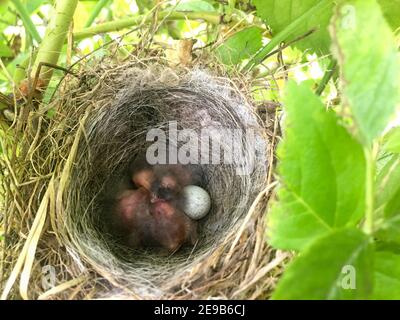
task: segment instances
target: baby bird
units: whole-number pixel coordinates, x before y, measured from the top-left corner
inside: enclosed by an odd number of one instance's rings
[[[151,225],[152,229],[151,232],[156,242],[158,242],[161,246],[165,248],[170,252],[176,252],[183,244],[187,243],[194,245],[197,240],[197,225],[178,208],[167,201],[158,201],[151,205],[150,213],[154,218],[154,224]]]
[[[134,162],[132,166],[131,173],[132,181],[136,189],[126,189],[121,191],[116,198],[116,204],[114,208],[114,214],[124,239],[128,246],[135,248],[142,247],[161,247],[172,253],[178,250],[183,245],[187,243],[193,245],[197,242],[197,223],[186,215],[181,208],[182,199],[181,195],[182,189],[193,181],[193,173],[188,169],[181,165],[160,165],[150,166],[143,158]]]
[[[182,189],[188,185],[193,184],[198,185],[202,183],[202,174],[199,167],[179,164],[165,164],[149,165],[144,157],[139,157],[133,164],[131,169],[132,173],[132,180],[135,185],[145,187],[152,194],[152,203],[158,199],[163,199],[167,201],[175,201],[180,200]]]
[[[136,190],[128,189],[124,190],[118,195],[116,200],[113,214],[114,218],[113,220],[114,224],[113,226],[122,237],[122,238],[129,246],[134,247],[145,246],[153,244],[150,232],[154,223],[152,216],[150,215],[149,194],[146,189],[140,188]]]

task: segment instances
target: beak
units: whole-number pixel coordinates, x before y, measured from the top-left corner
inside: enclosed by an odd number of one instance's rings
[[[159,201],[160,200],[156,194],[152,193],[150,199],[150,203],[155,203]]]

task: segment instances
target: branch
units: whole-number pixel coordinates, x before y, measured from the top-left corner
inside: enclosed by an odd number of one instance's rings
[[[32,76],[34,76],[40,64],[51,64],[56,65],[68,32],[78,1],[79,0],[59,0],[55,2],[55,11],[46,30],[45,36],[41,44],[33,67]],[[53,68],[45,67],[40,70],[40,79],[43,85],[45,89],[51,78]]]
[[[81,40],[92,36],[98,34],[117,31],[142,23],[150,23],[153,19],[153,15],[148,15],[144,16],[140,14],[139,16],[127,18],[122,19],[104,23],[78,31],[74,33],[74,40]],[[218,13],[210,12],[173,12],[168,11],[164,12],[161,12],[157,15],[159,19],[165,19],[166,21],[173,20],[182,20],[186,19],[193,20],[202,20],[214,24],[218,24],[222,21],[222,17]]]

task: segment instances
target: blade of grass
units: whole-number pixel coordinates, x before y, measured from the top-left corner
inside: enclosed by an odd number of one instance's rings
[[[39,44],[40,44],[42,39],[41,38],[37,30],[35,25],[34,25],[26,8],[21,2],[20,0],[11,0],[11,1],[14,5],[23,22],[24,26],[27,31],[35,41]]]
[[[17,261],[12,270],[11,274],[7,280],[0,298],[2,300],[6,300],[18,276],[24,267],[25,273],[25,277],[22,281],[26,281],[26,277],[30,274],[30,268],[26,269],[25,263],[28,257],[29,261],[35,253],[38,238],[38,234],[40,234],[43,228],[46,217],[46,209],[48,201],[48,196],[49,188],[45,194],[42,200],[37,214],[36,215],[29,233],[22,250],[18,257]],[[27,298],[28,297],[24,295],[23,298]],[[51,183],[53,183],[53,179],[52,177]]]
[[[84,26],[84,28],[87,28],[91,26],[94,21],[100,13],[103,8],[108,4],[110,0],[102,0],[98,1],[91,14]]]
[[[49,195],[50,192],[54,192],[54,181],[53,176],[49,183],[48,189],[46,191],[45,195],[42,199],[36,215],[35,222],[37,221],[37,225],[33,226],[32,227],[29,233],[28,238],[24,247],[25,253],[25,259],[22,271],[20,275],[20,283],[19,290],[21,297],[25,300],[29,300],[28,289],[29,282],[31,275],[33,266],[35,259],[36,249],[44,227],[48,211]]]
[[[45,300],[52,296],[57,294],[72,287],[76,286],[82,283],[86,280],[87,280],[87,276],[82,276],[65,282],[57,286],[56,286],[49,290],[41,294],[38,298],[38,300]]]
[[[316,93],[317,95],[321,95],[323,92],[330,79],[331,79],[336,70],[337,64],[337,62],[333,57],[320,83],[317,88]]]

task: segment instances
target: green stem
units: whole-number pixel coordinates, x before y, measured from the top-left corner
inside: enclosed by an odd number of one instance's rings
[[[94,35],[104,33],[117,31],[142,23],[142,22],[147,23],[153,21],[153,15],[148,15],[144,16],[140,15],[135,17],[126,18],[105,23],[90,27],[74,33],[74,40],[81,40],[90,37]],[[221,16],[217,13],[211,12],[170,12],[161,12],[157,15],[159,19],[174,20],[181,20],[185,19],[196,20],[202,20],[214,24],[219,24],[221,20]]]
[[[30,15],[23,4],[22,4],[20,0],[11,0],[19,14],[24,24],[25,28],[35,41],[39,44],[41,43],[41,38],[37,30],[30,17]]]
[[[365,206],[366,204],[365,212],[365,216],[364,231],[368,234],[372,234],[374,227],[374,192],[375,178],[374,180],[375,174],[375,148],[368,147],[364,147],[364,151],[366,162],[366,183]]]
[[[90,27],[94,21],[100,13],[102,9],[106,6],[109,1],[110,0],[99,0],[96,5],[86,23],[84,26],[86,28]]]
[[[37,54],[37,50],[36,50],[29,56],[22,61],[15,69],[13,76],[13,80],[15,84],[15,85],[19,85],[26,77],[27,79],[27,71],[30,67],[31,63],[35,61]]]
[[[270,42],[249,61],[243,69],[243,71],[249,71],[256,66],[263,62],[269,53],[277,46],[281,43],[287,40],[289,36],[296,32],[300,25],[311,18],[312,16],[316,15],[320,12],[325,10],[327,6],[331,5],[331,0],[322,0],[316,5],[304,14],[295,20],[284,29],[272,38]]]
[[[318,95],[321,95],[323,92],[330,79],[331,79],[336,70],[337,62],[335,59],[331,59],[330,63],[316,91],[317,96]]]
[[[34,77],[38,68],[40,63],[43,62],[49,64],[57,64],[64,43],[78,2],[78,0],[57,0],[55,4],[54,12],[47,28],[45,36],[39,48],[33,68],[33,77]],[[46,87],[51,78],[53,69],[48,67],[42,67],[40,71],[40,79],[45,87]]]

